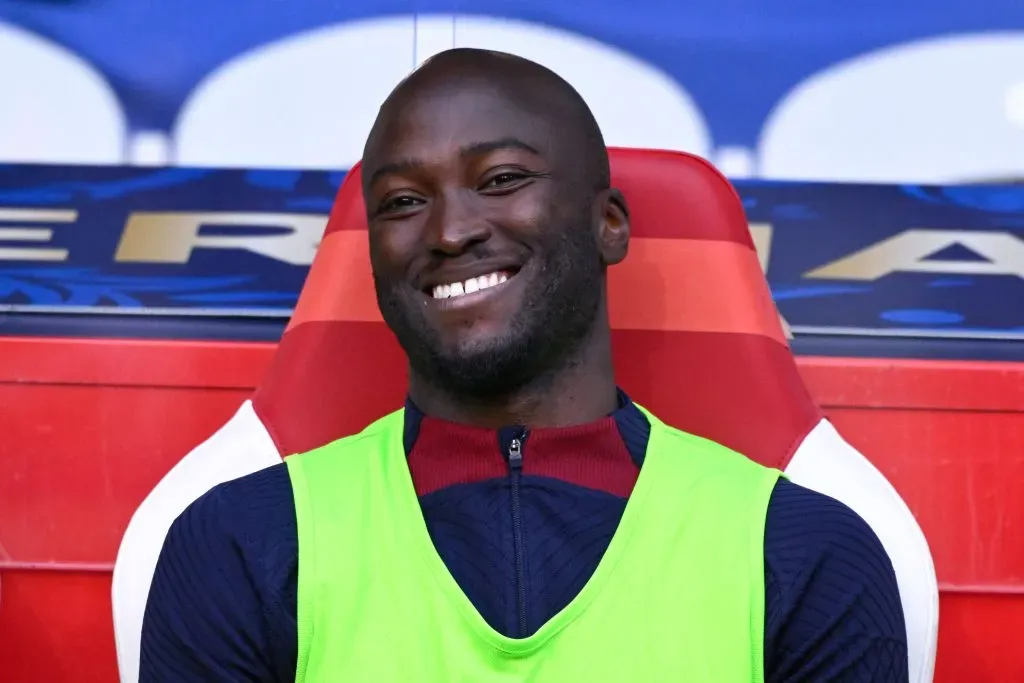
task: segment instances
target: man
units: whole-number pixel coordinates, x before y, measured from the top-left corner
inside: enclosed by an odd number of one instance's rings
[[[371,260],[380,310],[408,356],[410,375],[407,406],[358,435],[213,489],[188,508],[170,529],[153,581],[142,634],[141,681],[679,681],[721,683],[756,681],[906,681],[908,676],[904,621],[892,565],[871,529],[844,505],[791,483],[721,446],[672,430],[632,402],[614,383],[604,273],[626,256],[630,232],[626,199],[610,186],[608,156],[599,130],[583,99],[560,77],[532,62],[499,53],[461,49],[439,54],[397,87],[382,107],[364,150],[363,189],[368,215]]]

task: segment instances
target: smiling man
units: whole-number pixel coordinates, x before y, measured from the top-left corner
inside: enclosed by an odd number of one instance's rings
[[[366,144],[363,170],[372,266],[380,311],[408,356],[410,375],[407,406],[360,433],[212,490],[185,510],[167,536],[147,603],[141,653],[141,681],[296,681],[436,683],[443,681],[686,681],[690,683],[906,681],[908,667],[903,616],[892,566],[872,530],[846,506],[799,486],[719,445],[672,429],[634,403],[615,385],[606,302],[606,269],[625,259],[629,241],[628,203],[610,184],[607,154],[598,126],[580,96],[557,75],[527,60],[499,53],[462,49],[439,54],[399,85],[384,104]]]

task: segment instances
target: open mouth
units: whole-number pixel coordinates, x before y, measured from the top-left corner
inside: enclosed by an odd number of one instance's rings
[[[436,285],[426,290],[425,294],[437,300],[453,299],[496,287],[505,283],[517,274],[518,269],[502,269],[460,281]]]

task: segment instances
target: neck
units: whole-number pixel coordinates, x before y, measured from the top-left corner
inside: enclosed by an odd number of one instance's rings
[[[446,421],[486,428],[497,428],[514,424],[532,428],[561,427],[587,423],[603,418],[613,412],[618,404],[610,346],[610,336],[606,330],[581,345],[577,354],[560,365],[558,370],[502,396],[486,399],[452,395],[414,372],[410,376],[410,398],[424,414]]]

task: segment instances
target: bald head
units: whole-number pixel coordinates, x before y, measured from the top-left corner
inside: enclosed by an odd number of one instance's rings
[[[433,56],[397,86],[383,104],[364,148],[364,167],[371,172],[364,176],[364,183],[372,175],[382,137],[390,136],[398,122],[409,114],[416,104],[448,98],[466,100],[458,96],[477,94],[498,102],[510,112],[525,115],[555,143],[553,151],[575,167],[592,190],[599,191],[609,188],[610,176],[607,151],[599,126],[585,101],[567,81],[546,67],[518,56],[501,52],[471,48],[454,48]]]

